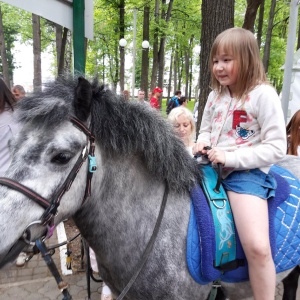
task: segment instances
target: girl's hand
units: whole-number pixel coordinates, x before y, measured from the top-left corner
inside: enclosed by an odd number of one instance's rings
[[[208,159],[214,164],[221,163],[223,166],[225,163],[225,151],[222,150],[216,147],[209,150],[207,151]]]
[[[198,142],[200,143],[197,143],[193,146],[192,151],[193,155],[202,154],[200,155],[205,154],[206,154],[207,151],[202,149],[207,146],[207,144],[202,142]]]

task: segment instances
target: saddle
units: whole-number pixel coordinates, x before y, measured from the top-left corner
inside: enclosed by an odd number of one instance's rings
[[[191,205],[187,239],[187,263],[189,271],[194,280],[200,284],[206,284],[215,280],[220,279],[226,282],[239,282],[249,280],[247,261],[236,230],[234,234],[235,242],[235,260],[240,261],[245,261],[244,265],[240,264],[237,269],[227,271],[221,270],[215,266],[216,254],[216,248],[215,225],[211,211],[202,188],[198,184],[191,192]],[[276,272],[279,273],[292,268],[300,263],[300,229],[298,225],[300,222],[300,181],[291,173],[287,170],[279,166],[275,165],[270,169],[277,182],[277,187],[275,197],[270,198],[268,202],[270,237],[272,253],[276,268]]]

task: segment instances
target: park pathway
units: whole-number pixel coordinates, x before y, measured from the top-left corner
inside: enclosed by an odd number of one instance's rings
[[[40,254],[36,254],[24,267],[16,267],[14,264],[0,271],[0,300],[51,300],[62,299],[63,296],[57,287],[56,281],[50,272],[46,264]],[[88,299],[87,294],[87,284],[85,272],[79,272],[76,274],[62,276],[64,281],[69,284],[69,292],[72,296],[73,300],[81,300]],[[100,300],[102,285],[91,280],[91,300]],[[52,257],[60,272],[61,262],[60,260],[59,249],[56,249],[55,253]],[[56,231],[55,233],[48,241],[49,245],[58,244]]]

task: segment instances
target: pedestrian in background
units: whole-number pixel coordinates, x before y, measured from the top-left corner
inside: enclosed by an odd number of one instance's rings
[[[21,85],[14,85],[12,89],[12,93],[14,94],[16,100],[18,101],[25,97],[26,92],[25,91],[24,87]]]
[[[198,114],[199,100],[198,102],[195,98],[195,102],[193,112],[193,116],[195,124],[195,126],[197,126],[198,118]]]
[[[141,89],[139,89],[138,92],[138,100],[139,102],[143,102],[145,98],[145,92]]]
[[[175,93],[175,95],[167,101],[166,107],[166,111],[167,115],[171,112],[172,109],[181,105],[179,102],[179,100],[181,97],[181,91],[179,90],[178,89]]]
[[[151,94],[153,94],[151,99],[150,102],[151,107],[155,108],[156,110],[160,110],[160,104],[159,99],[161,98],[163,90],[161,88],[157,87],[153,89],[153,93]]]
[[[153,92],[151,91],[149,91],[148,95],[148,99],[146,100],[150,101],[153,95]]]
[[[9,167],[11,162],[11,155],[9,147],[9,141],[17,134],[19,130],[19,126],[14,118],[13,113],[17,101],[14,96],[10,89],[6,86],[5,82],[0,78],[0,176],[3,176],[5,172]]]
[[[145,91],[141,89],[139,90],[138,91],[138,103],[142,104],[143,105],[149,105],[149,102],[145,101]]]
[[[192,149],[195,144],[195,124],[193,120],[193,116],[190,110],[183,106],[180,106],[173,109],[172,110],[168,116],[168,119],[171,123],[172,124],[175,131],[181,139],[183,142],[187,150],[190,154],[192,157]]]
[[[21,100],[25,95],[25,91],[23,87],[19,85],[13,87],[12,91],[8,88],[2,79],[0,79],[0,176],[3,176],[5,172],[9,167],[11,163],[11,155],[9,147],[9,142],[19,131],[19,126],[14,118],[13,113],[17,101]],[[18,256],[16,263],[16,267],[21,267],[25,265],[26,260],[27,256],[25,252],[21,252]]]
[[[186,107],[188,102],[187,98],[185,96],[181,96],[178,100],[179,104],[179,106],[183,106]]]
[[[125,101],[129,101],[130,95],[128,90],[124,90],[122,94],[123,94],[123,98]]]

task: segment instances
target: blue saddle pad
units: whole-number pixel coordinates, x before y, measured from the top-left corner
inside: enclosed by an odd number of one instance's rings
[[[292,174],[287,170],[274,164],[271,171],[277,182],[277,187],[275,197],[268,200],[270,236],[272,253],[276,268],[276,272],[278,273],[292,268],[300,263],[300,215],[299,211],[300,207],[300,181]],[[236,259],[245,259],[245,265],[235,270],[222,273],[213,267],[213,262],[215,258],[215,237],[213,221],[205,196],[199,185],[191,193],[191,206],[187,240],[187,263],[190,273],[194,280],[200,284],[206,284],[217,279],[227,282],[239,282],[249,280],[247,262],[237,232],[235,232],[236,236]]]

